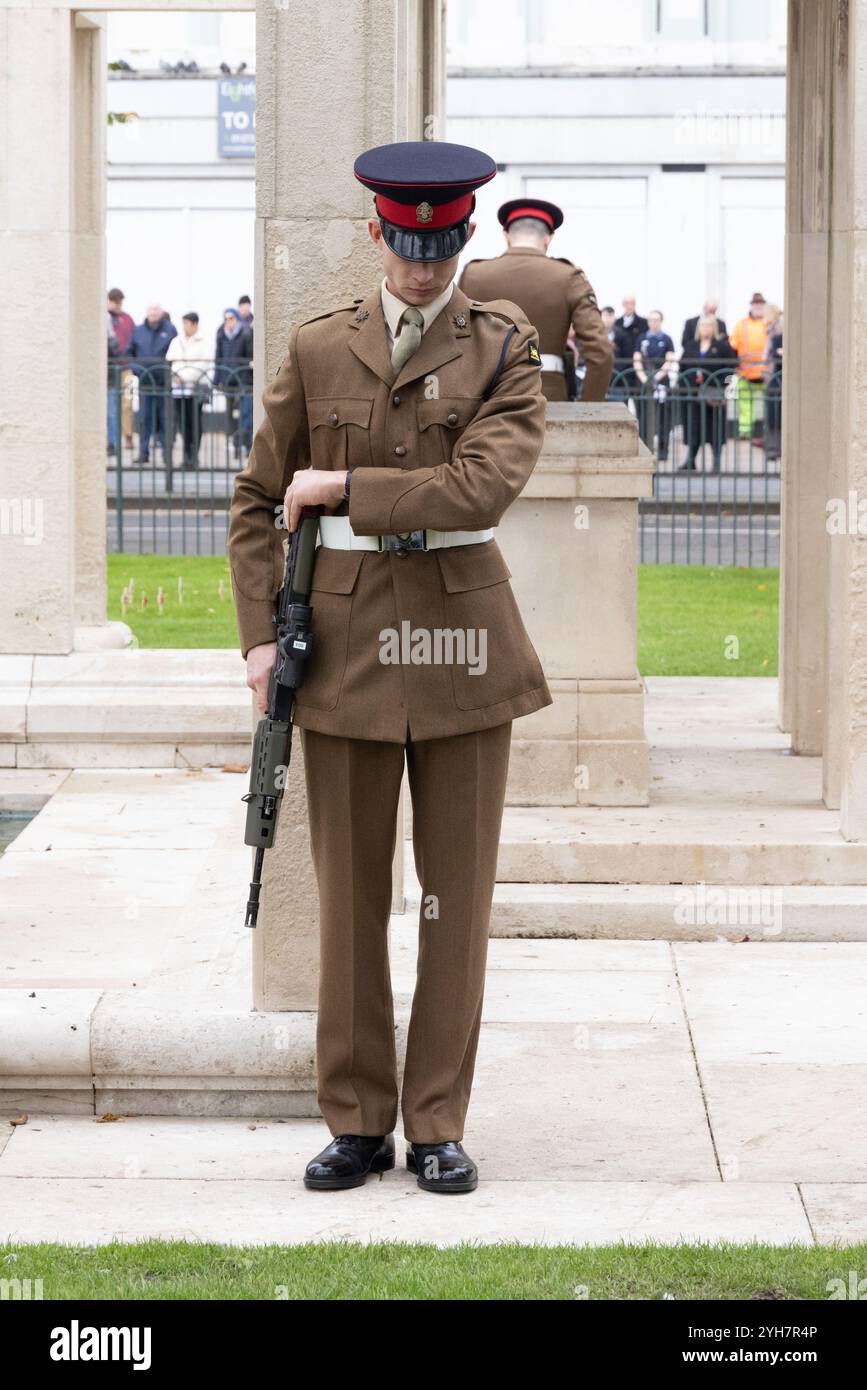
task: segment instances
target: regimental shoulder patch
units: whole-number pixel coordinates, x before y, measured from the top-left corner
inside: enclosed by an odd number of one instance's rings
[[[530,362],[537,366],[541,367],[542,361],[537,344],[530,342],[528,345],[528,358]]]

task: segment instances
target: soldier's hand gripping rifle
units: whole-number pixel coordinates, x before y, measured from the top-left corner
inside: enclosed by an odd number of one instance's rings
[[[278,597],[276,620],[276,659],[270,678],[267,714],[259,721],[253,743],[249,791],[243,799],[247,804],[245,843],[256,849],[253,873],[246,910],[245,926],[256,927],[264,853],[274,842],[280,804],[285,786],[291,752],[292,722],[296,691],[302,682],[313,639],[310,629],[312,614],[309,599],[319,518],[322,508],[303,508],[300,525],[290,536],[284,581]]]

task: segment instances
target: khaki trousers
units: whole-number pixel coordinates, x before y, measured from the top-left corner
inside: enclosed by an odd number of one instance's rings
[[[541,389],[547,401],[568,401],[565,375],[562,373],[542,370],[541,375]]]
[[[401,1103],[404,1136],[415,1143],[432,1143],[463,1138],[481,1021],[490,915],[510,747],[511,722],[480,731],[408,744],[349,739],[302,729],[313,858],[320,892],[321,962],[317,1040],[318,1101],[331,1134],[385,1135],[396,1129],[398,1081],[388,943],[392,863],[400,787],[406,759],[412,804],[415,863],[422,889],[417,976],[408,1035]]]

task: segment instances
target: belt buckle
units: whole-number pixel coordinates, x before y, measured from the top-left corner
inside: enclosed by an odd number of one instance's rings
[[[398,551],[427,551],[426,531],[421,529],[402,533],[388,533],[380,536],[380,551],[387,550]]]

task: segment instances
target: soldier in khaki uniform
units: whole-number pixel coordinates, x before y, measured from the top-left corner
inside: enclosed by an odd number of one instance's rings
[[[489,923],[513,719],[551,704],[551,694],[517,608],[493,528],[529,478],[542,444],[545,410],[535,332],[514,304],[473,302],[453,284],[459,252],[472,231],[473,190],[496,173],[493,161],[479,151],[443,143],[411,142],[370,150],[356,161],[355,175],[377,195],[369,233],[381,250],[385,279],[367,295],[293,327],[278,375],[262,394],[266,416],[234,490],[229,540],[233,585],[249,683],[263,704],[274,653],[273,614],[284,556],[275,516],[283,505],[289,530],[295,530],[303,506],[324,506],[312,590],[314,649],[294,714],[303,739],[313,855],[321,898],[321,978],[317,1032],[318,1098],[334,1141],[307,1166],[304,1183],[313,1189],[357,1186],[372,1172],[393,1168],[398,1089],[387,941],[398,797],[405,763],[413,802],[415,859],[422,889],[418,967],[400,1101],[408,1164],[426,1191],[468,1192],[477,1185],[476,1166],[461,1145],[480,1027]]]
[[[604,401],[613,365],[613,354],[592,287],[584,274],[568,260],[546,255],[554,232],[563,222],[563,213],[555,204],[525,196],[503,204],[497,213],[507,242],[507,250],[494,260],[471,260],[465,267],[459,282],[466,295],[483,300],[504,298],[517,303],[537,330],[542,361],[542,390],[549,401],[566,401],[568,397],[563,358],[571,328],[586,365],[581,401]]]

